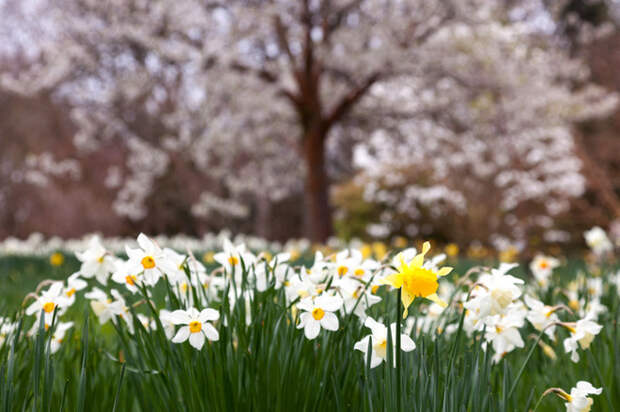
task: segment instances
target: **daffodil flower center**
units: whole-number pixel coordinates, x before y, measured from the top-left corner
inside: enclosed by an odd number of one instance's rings
[[[146,256],[142,258],[141,263],[144,269],[151,269],[155,267],[155,261],[153,257],[151,256]]]
[[[403,288],[411,295],[417,297],[426,297],[436,293],[438,288],[437,275],[431,271],[421,268],[416,268],[403,274]]]
[[[191,321],[189,324],[189,328],[191,333],[197,333],[201,331],[202,327],[202,323],[198,321]]]
[[[584,337],[582,338],[578,341],[583,350],[589,348],[590,345],[594,338],[594,335],[590,333],[586,332]]]
[[[228,261],[232,266],[236,266],[239,262],[239,259],[235,256],[230,256],[228,259]]]
[[[72,288],[66,292],[67,297],[70,297],[74,295],[76,291],[76,289],[74,288]]]
[[[318,321],[319,320],[320,320],[324,317],[325,313],[321,308],[315,308],[314,310],[313,308],[312,314],[313,318]]]
[[[348,272],[348,267],[346,266],[339,266],[337,269],[337,271],[338,275],[342,277],[343,276]]]
[[[384,358],[386,357],[387,340],[385,339],[380,340],[377,344],[373,345],[375,351],[379,357]]]
[[[45,312],[48,313],[54,312],[53,311],[55,307],[55,303],[53,302],[46,302],[42,307]]]
[[[359,268],[354,271],[355,276],[360,277],[362,277],[364,274],[365,273],[363,269]]]
[[[135,285],[136,276],[132,275],[129,275],[125,277],[125,280],[127,284],[132,286]]]

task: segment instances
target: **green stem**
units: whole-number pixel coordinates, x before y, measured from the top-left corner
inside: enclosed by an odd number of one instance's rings
[[[523,373],[528,362],[531,357],[543,334],[546,328],[544,328],[539,334],[536,340],[532,346],[522,366],[519,371],[511,388],[508,395],[507,399],[510,399],[514,391],[515,390],[520,378]],[[551,326],[552,325],[548,325],[547,327]]]
[[[397,411],[402,412],[401,387],[402,389],[401,374],[401,349],[400,351],[401,343],[401,318],[402,316],[400,308],[401,306],[401,298],[402,290],[403,289],[399,288],[397,297],[396,324],[396,343],[395,347],[396,355],[396,385],[397,407]]]
[[[536,404],[532,411],[532,412],[536,412],[536,411],[540,405],[543,400],[545,396],[545,393],[543,393]]]

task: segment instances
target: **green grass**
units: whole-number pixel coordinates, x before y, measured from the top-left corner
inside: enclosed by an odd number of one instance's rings
[[[129,335],[125,326],[100,325],[84,298],[79,298],[62,320],[74,319],[77,326],[68,332],[59,351],[52,355],[48,350],[50,333],[40,332],[35,339],[24,335],[32,327],[33,319],[25,317],[19,333],[0,346],[0,403],[2,410],[65,411],[246,411],[376,411],[397,410],[397,405],[408,411],[529,411],[548,387],[560,387],[568,391],[581,379],[605,390],[594,399],[593,411],[620,411],[620,345],[617,326],[619,299],[615,288],[608,289],[602,301],[611,310],[598,321],[605,326],[587,351],[580,351],[581,361],[573,364],[563,350],[561,341],[568,333],[561,329],[555,344],[544,338],[556,350],[557,360],[548,358],[528,335],[537,333],[529,324],[520,330],[527,347],[512,352],[496,365],[491,363],[492,350],[483,351],[481,333],[469,338],[460,327],[451,335],[412,334],[417,347],[414,351],[400,354],[401,362],[399,370],[385,363],[374,369],[369,368],[361,352],[353,350],[353,344],[368,333],[355,316],[340,316],[340,331],[322,333],[311,342],[295,327],[296,318],[286,305],[283,291],[271,288],[263,293],[256,292],[250,307],[252,322],[246,327],[246,305],[229,306],[227,301],[210,303],[222,314],[217,326],[221,340],[207,343],[200,352],[186,344],[173,344],[160,329],[146,331],[140,322],[135,322],[135,335]],[[5,316],[16,312],[25,294],[34,290],[40,279],[62,279],[77,269],[77,262],[68,258],[61,267],[52,268],[46,258],[0,258],[0,282]],[[371,308],[368,314],[387,323],[395,321],[398,306],[396,292],[382,294],[384,300]],[[179,302],[161,281],[153,298],[156,307],[180,308]],[[549,395],[540,402],[539,412],[564,410],[563,400]],[[583,264],[574,262],[559,275],[569,280]],[[157,315],[157,309],[143,303],[133,310],[148,315]],[[451,309],[446,315],[452,323],[459,325],[462,320],[461,312]],[[456,272],[463,274],[472,262],[459,262]],[[417,299],[410,309],[410,317],[420,312],[420,304]],[[138,302],[142,297],[134,295],[128,303]],[[563,320],[572,321],[570,315],[563,316]]]

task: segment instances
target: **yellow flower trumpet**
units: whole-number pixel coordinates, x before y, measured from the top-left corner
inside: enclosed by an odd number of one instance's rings
[[[395,288],[402,288],[401,293],[402,301],[405,309],[402,318],[406,318],[408,314],[408,308],[415,299],[419,297],[428,299],[444,307],[448,305],[437,296],[438,282],[438,278],[447,275],[452,271],[453,267],[442,267],[436,272],[430,267],[424,267],[424,257],[430,249],[430,243],[426,241],[423,245],[422,252],[418,254],[407,264],[402,253],[397,257],[400,262],[396,273],[383,278],[380,283],[390,285]]]

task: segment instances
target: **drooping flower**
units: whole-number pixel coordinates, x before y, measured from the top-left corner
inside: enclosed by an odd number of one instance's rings
[[[555,392],[558,396],[567,401],[565,404],[567,412],[589,412],[593,404],[593,400],[587,395],[598,395],[602,393],[602,388],[594,388],[592,384],[586,381],[579,381],[573,389],[572,387],[570,394],[566,393],[564,390],[557,388],[552,388],[544,393]]]
[[[579,355],[577,352],[579,345],[584,350],[588,349],[595,336],[602,330],[602,326],[598,324],[589,318],[584,318],[573,324],[568,324],[564,325],[570,332],[570,336],[564,340],[563,344],[566,353],[571,352],[571,359],[574,363],[579,361]]]
[[[553,341],[555,337],[555,326],[551,325],[560,321],[555,312],[559,307],[551,307],[546,305],[542,302],[527,295],[525,297],[525,302],[529,309],[526,317],[529,322],[539,331],[545,330],[545,332]]]
[[[190,345],[199,350],[202,349],[205,342],[205,338],[211,341],[215,341],[219,340],[219,333],[209,321],[213,321],[219,319],[220,315],[216,310],[209,308],[204,309],[200,312],[195,308],[191,307],[187,311],[183,310],[176,310],[166,316],[167,320],[176,325],[183,325],[172,339],[173,343],[181,343],[189,340]]]
[[[354,350],[358,350],[364,353],[364,359],[366,359],[369,342],[371,346],[371,354],[370,367],[373,368],[379,365],[386,359],[387,355],[388,330],[386,326],[370,317],[367,317],[364,325],[371,330],[371,334],[366,336],[354,344]],[[401,350],[408,352],[414,350],[416,346],[413,340],[406,334],[401,334]],[[390,333],[392,337],[393,351],[394,357],[393,362],[395,363],[396,359],[395,355],[396,341],[396,323],[390,324]]]
[[[452,267],[443,267],[436,271],[424,267],[424,257],[430,249],[430,242],[424,242],[422,253],[416,255],[408,264],[402,255],[400,255],[397,273],[388,276],[383,279],[383,283],[390,285],[395,288],[401,288],[401,298],[405,309],[403,314],[403,318],[407,317],[409,307],[415,298],[425,298],[444,306],[448,306],[445,302],[439,298],[437,294],[438,284],[438,278],[447,275],[452,271]]]

